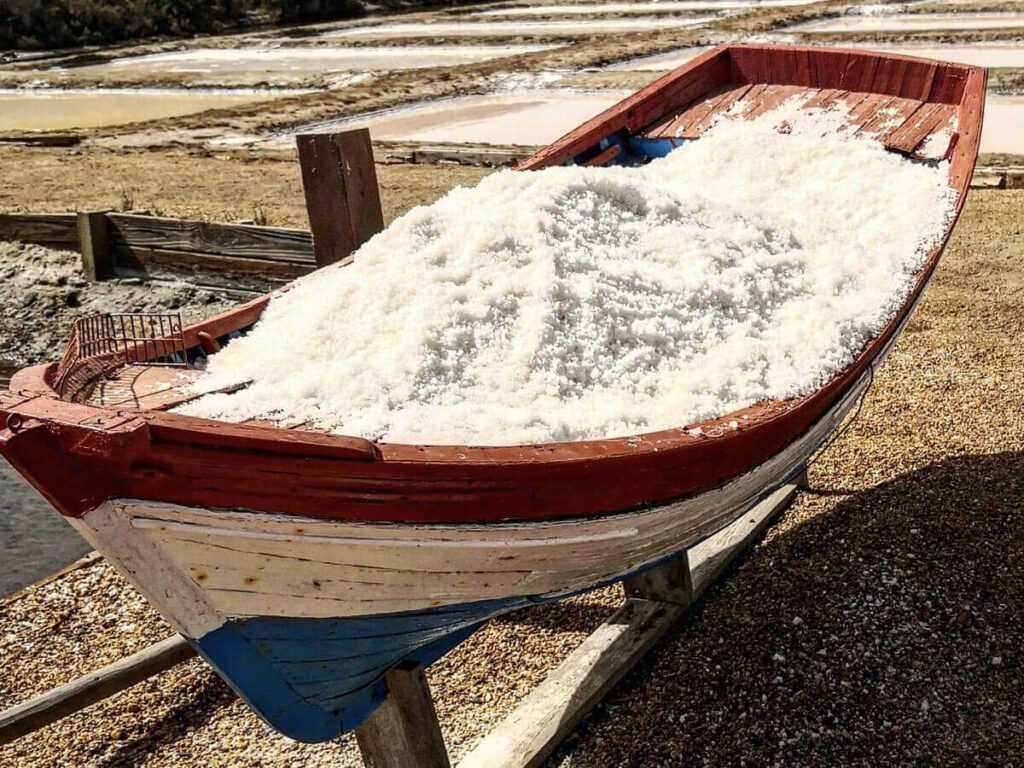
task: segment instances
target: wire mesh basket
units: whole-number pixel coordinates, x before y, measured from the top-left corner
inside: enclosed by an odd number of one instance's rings
[[[169,314],[147,313],[107,313],[77,319],[55,377],[55,388],[63,395],[71,388],[79,390],[110,370],[126,364],[141,363],[158,366],[187,367],[187,356],[180,313]]]

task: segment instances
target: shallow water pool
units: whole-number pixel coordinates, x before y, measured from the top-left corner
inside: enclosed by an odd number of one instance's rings
[[[136,89],[5,89],[0,91],[0,131],[57,130],[111,126],[143,121],[187,115],[212,109],[271,99],[281,92],[251,91],[215,91]]]
[[[998,68],[1003,67],[1024,67],[1024,43],[1016,44],[952,44],[920,45],[876,44],[857,46],[888,53],[927,58],[973,66]]]
[[[712,15],[669,17],[630,17],[599,19],[580,19],[560,21],[487,21],[471,22],[399,23],[354,27],[325,33],[323,37],[339,37],[365,39],[372,38],[494,36],[513,37],[535,35],[575,35],[626,32],[698,26],[718,17]]]
[[[436,143],[538,146],[550,143],[595,115],[629,95],[629,91],[610,91],[587,93],[549,89],[506,94],[477,95],[415,104],[404,108],[304,126],[301,132],[368,127],[374,140]],[[1024,96],[1004,96],[988,95],[980,151],[990,153],[1024,154],[1024,132],[1018,127],[1024,123]]]
[[[1024,13],[936,13],[876,15],[849,15],[813,21],[790,27],[788,31],[823,33],[850,33],[893,32],[978,30],[1024,28]]]
[[[629,92],[615,91],[592,93],[551,90],[536,90],[509,94],[476,95],[422,103],[399,109],[304,127],[302,131],[347,128],[368,127],[374,140],[461,143],[478,143],[533,146],[550,143],[578,125],[624,98]]]
[[[998,96],[989,94],[986,101],[981,144],[981,153],[1024,154],[1024,132],[1021,128],[1024,123],[1024,96]]]
[[[0,565],[0,597],[35,582],[89,552],[91,547],[34,488],[4,461],[0,458]]]
[[[314,74],[318,72],[403,70],[471,63],[551,49],[550,45],[468,45],[464,46],[405,46],[310,48],[291,47],[271,48],[215,49],[201,48],[120,59],[104,65],[87,69],[110,71],[149,73],[217,73],[230,74],[253,73]]]
[[[927,58],[974,66],[991,67],[1024,67],[1024,44],[937,44],[929,45],[907,44],[871,44],[845,43],[838,46],[884,52],[894,54]],[[607,70],[646,71],[666,71],[674,69],[708,49],[708,47],[690,47],[633,59],[610,65]]]
[[[660,2],[654,1],[598,3],[576,3],[552,5],[532,5],[488,10],[475,12],[473,16],[505,17],[549,15],[553,16],[622,13],[672,13],[686,11],[728,10],[732,9],[758,7],[780,7],[804,5],[810,4],[819,0],[664,0]]]

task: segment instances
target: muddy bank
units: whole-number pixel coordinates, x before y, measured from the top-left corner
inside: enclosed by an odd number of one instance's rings
[[[6,309],[0,316],[0,360],[11,365],[27,365],[59,359],[75,319],[92,314],[107,312],[181,312],[186,323],[194,322],[232,307],[241,298],[183,283],[144,281],[135,278],[89,283],[82,277],[79,254],[25,244],[0,242],[0,301]]]

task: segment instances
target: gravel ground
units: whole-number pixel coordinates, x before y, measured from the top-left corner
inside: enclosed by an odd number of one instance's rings
[[[924,764],[929,765],[1018,765],[1024,744],[1024,694],[1019,650],[1024,616],[1024,519],[1019,512],[1024,470],[1024,351],[1016,342],[1024,330],[1024,278],[1020,269],[1024,191],[975,191],[933,286],[889,362],[879,373],[859,420],[810,470],[811,487],[739,566],[733,568],[620,686],[550,762],[563,766]],[[199,661],[192,661],[0,750],[0,766],[332,766],[360,764],[351,738],[324,745],[298,745],[268,731]],[[170,629],[105,564],[96,562],[0,607],[0,708],[13,704],[165,637]],[[429,671],[446,740],[457,759],[619,604],[621,593],[613,588],[494,621]]]
[[[222,292],[207,290],[182,282],[143,281],[135,278],[113,280],[89,284],[82,276],[80,254],[18,243],[0,242],[0,301],[7,309],[0,316],[0,361],[7,365],[17,366],[59,359],[76,317],[103,312],[148,312],[181,311],[186,324],[225,310],[236,302]]]

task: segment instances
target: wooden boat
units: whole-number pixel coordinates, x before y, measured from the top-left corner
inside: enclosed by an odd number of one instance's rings
[[[1,452],[123,573],[267,722],[293,738],[317,742],[359,725],[386,695],[383,673],[406,659],[430,663],[494,615],[621,579],[683,551],[739,517],[796,473],[843,419],[905,326],[937,263],[950,231],[930,254],[904,307],[846,370],[809,396],[787,402],[765,402],[708,422],[629,438],[506,447],[393,445],[260,423],[226,424],[166,412],[185,398],[179,384],[203,372],[173,365],[201,358],[257,322],[269,299],[264,298],[187,329],[167,317],[107,316],[79,323],[62,363],[21,370],[0,398]],[[978,153],[986,79],[984,70],[912,58],[827,48],[726,45],[707,52],[586,123],[521,164],[524,171],[562,164],[640,163],[700,137],[715,115],[743,101],[754,116],[799,93],[813,106],[846,100],[851,124],[898,152],[928,160],[949,159],[949,180],[962,208]],[[950,135],[936,151],[931,136]]]

